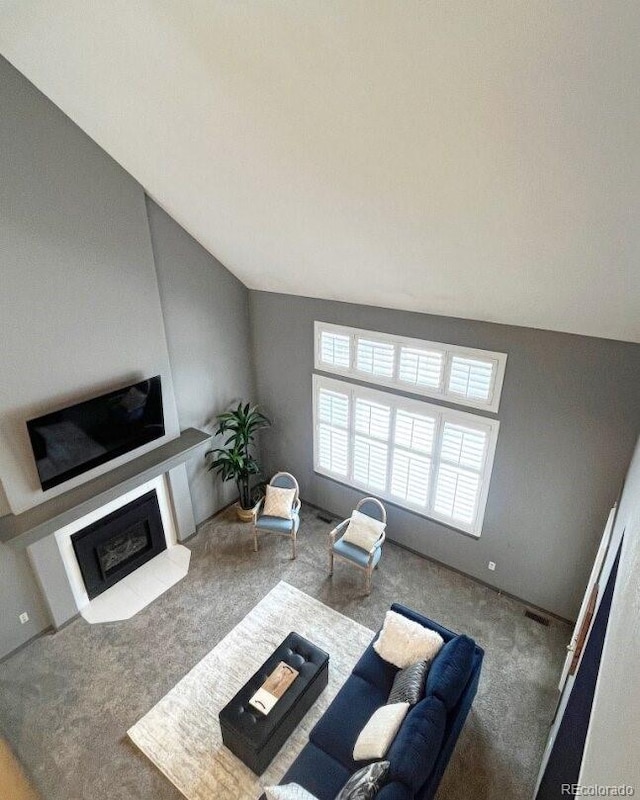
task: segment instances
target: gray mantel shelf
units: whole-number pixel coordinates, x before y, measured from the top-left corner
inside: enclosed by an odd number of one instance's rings
[[[10,514],[0,518],[0,542],[9,543],[16,547],[24,548],[45,537],[140,485],[168,471],[190,459],[198,449],[210,441],[211,435],[193,428],[188,428],[176,438],[110,471],[17,515]]]

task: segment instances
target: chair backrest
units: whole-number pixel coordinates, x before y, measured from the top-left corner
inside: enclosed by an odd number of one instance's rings
[[[383,504],[378,499],[371,497],[366,497],[359,501],[357,505],[356,510],[386,524],[386,510]]]
[[[295,477],[289,473],[285,472],[278,472],[273,476],[269,482],[269,485],[280,488],[295,489],[296,492],[295,497],[296,502],[299,498],[299,486]]]

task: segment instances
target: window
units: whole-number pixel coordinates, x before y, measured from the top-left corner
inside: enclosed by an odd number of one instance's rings
[[[477,536],[481,531],[499,426],[499,421],[314,374],[313,383],[314,405],[314,469],[320,473]]]
[[[498,411],[507,358],[506,354],[400,337],[320,322],[315,322],[315,369],[324,371],[451,402],[494,412]]]

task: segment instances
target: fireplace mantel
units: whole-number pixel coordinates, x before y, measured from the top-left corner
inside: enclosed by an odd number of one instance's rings
[[[176,438],[118,467],[26,511],[16,515],[10,514],[0,518],[0,542],[7,543],[19,548],[25,548],[53,533],[57,530],[95,510],[128,491],[168,471],[190,459],[198,449],[210,441],[211,435],[193,428],[188,428]]]

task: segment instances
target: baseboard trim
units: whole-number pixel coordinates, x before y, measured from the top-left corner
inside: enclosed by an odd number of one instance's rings
[[[571,626],[575,625],[575,620],[570,620],[533,603],[523,598],[508,592],[446,563],[418,551],[388,536],[386,540],[396,546],[439,566],[470,579],[476,583],[489,589],[500,595],[516,601],[525,607],[539,612],[561,623],[567,624]],[[326,514],[337,520],[344,518],[332,512],[313,503],[303,500],[302,502],[307,506]]]
[[[239,501],[239,497],[231,501],[197,524],[195,533],[190,536],[186,539],[179,543],[183,543],[192,539],[199,532],[202,527],[217,517],[221,515],[230,508],[236,505]]]
[[[0,664],[18,653],[36,640],[47,634],[54,633],[56,629],[51,624],[48,627],[30,637],[30,638],[17,647],[0,657]]]

